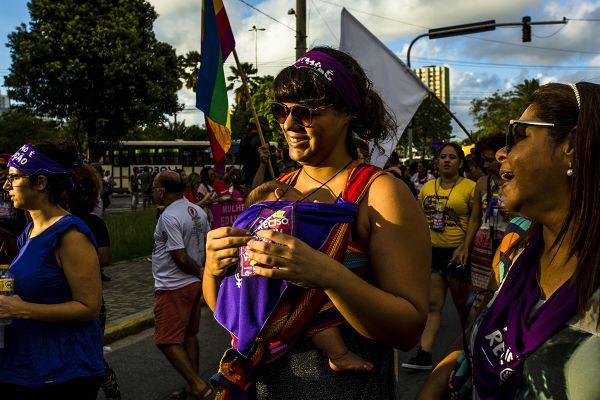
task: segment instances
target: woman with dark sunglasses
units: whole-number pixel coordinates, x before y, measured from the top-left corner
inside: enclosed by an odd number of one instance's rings
[[[243,370],[252,372],[242,380],[245,387],[260,399],[304,398],[351,399],[391,399],[394,395],[394,373],[392,347],[408,349],[416,344],[426,320],[430,248],[426,222],[411,193],[403,183],[374,167],[358,163],[353,135],[377,143],[395,132],[394,121],[358,63],[347,54],[328,48],[315,48],[278,74],[274,82],[275,102],[272,107],[273,116],[279,122],[287,140],[291,159],[302,164],[300,169],[281,178],[287,185],[300,191],[307,202],[341,204],[351,200],[357,204],[354,223],[347,225],[346,235],[337,239],[350,242],[342,248],[342,263],[313,248],[297,238],[273,231],[258,231],[256,241],[242,229],[222,228],[208,233],[207,258],[203,284],[204,296],[210,308],[216,309],[219,286],[229,267],[237,264],[238,247],[248,244],[251,256],[258,264],[254,271],[264,277],[287,280],[290,284],[282,301],[289,309],[276,308],[272,315],[284,315],[280,320],[267,322],[267,327],[280,330],[263,329],[259,335],[273,339],[266,344],[258,339],[255,348],[265,350],[260,354],[254,351],[243,365]],[[334,372],[327,367],[327,360],[306,335],[319,326],[327,327],[332,318],[336,319],[348,348],[375,366],[370,372]],[[226,391],[249,395],[238,382],[226,381]],[[305,305],[320,295],[323,301],[308,312]],[[227,365],[221,363],[221,372],[227,376]],[[277,321],[286,321],[282,327],[272,326]]]
[[[600,385],[596,382],[600,369],[600,224],[600,189],[598,182],[600,163],[597,155],[600,151],[600,85],[584,82],[573,84],[547,84],[534,92],[531,103],[519,120],[511,121],[507,135],[507,146],[497,152],[505,207],[531,219],[532,224],[518,223],[525,233],[506,235],[497,254],[491,280],[497,289],[493,297],[477,318],[465,342],[468,346],[466,358],[456,353],[442,362],[421,391],[422,399],[444,398],[448,390],[448,378],[453,367],[452,358],[472,360],[472,380],[464,380],[473,385],[472,398],[489,399],[520,399],[547,398],[600,399]],[[512,223],[506,230],[513,231]]]
[[[73,186],[72,174],[81,164],[81,158],[72,145],[65,142],[40,141],[31,145],[23,145],[9,160],[9,173],[3,188],[8,191],[15,207],[29,211],[32,221],[18,239],[20,251],[8,269],[14,277],[14,296],[0,296],[0,318],[14,320],[5,329],[4,348],[0,350],[0,394],[6,399],[39,399],[44,398],[77,399],[95,399],[104,374],[102,335],[98,319],[102,292],[99,261],[93,234],[83,221],[66,211],[61,205],[65,203],[67,194]]]

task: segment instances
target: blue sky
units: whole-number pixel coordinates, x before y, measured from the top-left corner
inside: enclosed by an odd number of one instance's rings
[[[472,99],[491,95],[496,90],[505,91],[526,79],[538,78],[544,83],[551,81],[588,81],[600,83],[600,48],[597,44],[600,33],[600,0],[506,0],[500,1],[478,0],[316,0],[307,0],[308,18],[308,45],[339,45],[340,13],[343,5],[403,60],[406,60],[406,51],[411,40],[428,29],[492,19],[499,23],[521,21],[521,16],[530,15],[533,21],[561,20],[564,16],[570,20],[566,25],[532,26],[532,42],[521,44],[521,28],[506,28],[468,36],[435,40],[421,39],[412,47],[411,58],[413,67],[425,65],[446,65],[450,68],[451,84],[451,108],[469,129],[473,129],[472,119],[467,112]],[[254,63],[258,57],[259,74],[274,74],[294,61],[295,33],[295,17],[288,14],[288,10],[295,7],[296,0],[224,0],[237,43],[236,49],[241,60]],[[150,0],[159,14],[155,29],[158,39],[170,43],[181,55],[190,50],[199,50],[200,30],[201,0]],[[0,16],[0,39],[5,45],[9,33],[19,24],[29,19],[25,0],[3,1],[3,10]],[[193,110],[193,93],[183,90],[178,95],[187,108],[180,116],[189,123],[199,123],[202,119],[201,113]],[[10,64],[9,50],[4,46],[0,46],[0,76],[6,75]],[[257,33],[249,30],[253,25],[267,30]],[[231,56],[226,63],[226,75],[233,60]],[[454,133],[460,138],[465,136],[458,129]],[[2,86],[0,90],[5,94],[7,90]]]

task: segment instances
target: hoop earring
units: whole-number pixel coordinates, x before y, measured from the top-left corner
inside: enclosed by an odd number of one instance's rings
[[[567,176],[572,177],[574,173],[574,170],[573,170],[571,161],[569,161],[569,167],[566,172]]]

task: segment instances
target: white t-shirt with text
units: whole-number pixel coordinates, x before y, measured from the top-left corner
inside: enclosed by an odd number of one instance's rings
[[[205,261],[205,247],[206,237],[209,227],[207,216],[202,208],[183,198],[168,205],[159,218],[154,233],[154,246],[152,258],[152,269],[155,282],[155,290],[173,290],[181,288],[200,280],[199,276],[187,274],[178,267],[169,252],[176,250],[184,249],[188,255],[200,265],[203,266]]]

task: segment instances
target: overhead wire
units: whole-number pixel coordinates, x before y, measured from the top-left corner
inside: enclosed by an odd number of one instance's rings
[[[259,9],[243,0],[237,0],[249,7],[272,20],[286,27],[296,33],[296,29],[295,29],[284,23],[280,21],[268,14]]]
[[[465,37],[485,41],[508,45],[515,46],[545,50],[571,53],[592,54],[600,54],[600,52],[593,52],[581,50],[572,50],[552,48],[547,47],[526,45],[503,41],[490,39],[469,35],[465,35]],[[343,4],[333,2],[326,0],[318,0],[322,2],[350,10],[382,19],[398,22],[402,24],[426,29],[430,29],[430,27],[407,22],[361,10],[347,6]],[[598,22],[600,19],[587,18],[567,18],[568,21],[579,21]],[[554,34],[547,36],[548,38],[553,36],[562,30],[566,26],[564,26],[559,29]],[[542,36],[534,36],[540,38],[547,38]]]
[[[466,61],[438,58],[416,57],[410,57],[416,61],[426,62],[445,63],[449,65],[459,65],[484,68],[490,66],[502,68],[507,68],[511,69],[516,68],[528,68],[551,69],[580,70],[590,69],[591,70],[600,69],[600,66],[590,66],[568,65],[548,65],[526,64],[510,64],[486,62]]]
[[[596,55],[600,53],[600,52],[595,52],[580,50],[573,50],[561,49],[539,46],[526,45],[515,43],[502,41],[485,38],[469,35],[465,35],[464,37],[478,40],[496,43],[513,46],[528,48],[533,49],[537,49],[553,51],[569,53],[590,54]]]
[[[401,23],[405,25],[417,27],[427,29],[431,29],[425,26],[416,24],[387,17],[375,14],[362,10],[361,10],[341,4],[325,0],[319,0],[321,2],[336,6],[360,13],[367,15],[373,16],[379,18]]]
[[[537,35],[533,33],[531,35],[536,38],[543,39],[551,38],[563,30],[566,26],[566,24],[564,24],[560,27],[554,32],[548,35]]]
[[[329,25],[328,23],[320,12],[319,9],[313,0],[310,0],[312,5],[316,8],[315,9],[325,24],[327,28],[336,41],[339,42],[339,38],[337,36],[333,31]]]

